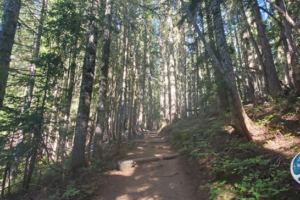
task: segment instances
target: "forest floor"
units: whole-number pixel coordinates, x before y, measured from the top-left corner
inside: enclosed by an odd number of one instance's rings
[[[193,116],[186,119],[180,120],[162,129],[160,134],[171,137],[169,141],[172,147],[178,151],[184,159],[193,178],[195,185],[201,194],[210,196],[202,199],[261,199],[288,200],[299,199],[300,187],[293,179],[290,170],[290,164],[292,159],[300,150],[300,116],[297,112],[297,108],[300,104],[299,99],[292,102],[286,99],[278,99],[270,102],[263,100],[256,106],[252,104],[245,105],[246,112],[256,125],[267,131],[259,138],[263,139],[249,142],[243,137],[239,136],[231,126],[231,116],[219,112],[209,113],[205,116]]]
[[[189,174],[189,169],[185,167],[183,158],[178,157],[177,158],[168,160],[162,160],[155,162],[142,163],[123,171],[115,170],[109,172],[109,176],[106,176],[101,182],[99,194],[95,194],[93,200],[166,200],[164,199],[180,200],[185,199],[189,200],[200,199],[193,182]],[[141,158],[155,157],[159,156],[168,155],[176,153],[166,141],[167,137],[155,138],[153,137],[157,136],[157,131],[149,131],[149,133],[144,135],[144,136],[131,151],[129,151],[125,157],[126,160]]]

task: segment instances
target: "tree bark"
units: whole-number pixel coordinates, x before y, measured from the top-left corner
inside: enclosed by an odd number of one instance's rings
[[[120,149],[121,147],[121,141],[122,133],[124,132],[125,116],[125,92],[127,73],[127,49],[128,41],[127,30],[126,26],[123,26],[123,55],[122,62],[123,60],[122,67],[122,72],[121,76],[122,76],[121,80],[120,89],[119,110],[118,109],[119,114],[119,120],[117,136],[117,149]],[[126,13],[127,8],[124,8]]]
[[[153,96],[152,91],[152,82],[151,67],[149,58],[148,59],[148,63],[147,61],[148,66],[147,70],[148,76],[148,84],[149,100],[149,105],[147,121],[147,128],[148,130],[152,130],[153,126],[153,99],[152,94]],[[149,55],[147,56],[149,57]]]
[[[104,129],[105,115],[106,101],[108,82],[109,60],[110,54],[110,50],[111,32],[110,30],[112,18],[112,8],[113,0],[106,0],[105,17],[105,22],[103,32],[104,30],[103,39],[102,55],[101,66],[101,71],[99,85],[99,94],[98,99],[99,97],[97,108],[97,119],[95,129],[94,145],[93,154],[93,158],[98,159],[102,159],[102,144]]]
[[[10,59],[14,42],[15,35],[18,23],[18,19],[21,6],[21,0],[6,0],[6,1],[3,12],[2,21],[0,27],[0,69],[1,73],[0,74],[0,110],[2,109],[5,93],[8,77],[9,71]]]
[[[214,71],[215,83],[217,87],[217,89],[216,87],[218,99],[219,98],[221,109],[224,110],[228,109],[229,106],[228,89],[222,73],[218,67],[214,65],[213,61],[212,60],[212,64]],[[212,3],[207,1],[209,0],[205,0],[206,14],[208,29],[207,27],[208,31],[209,44],[212,49],[212,50],[218,58],[220,57],[215,44],[215,39],[213,31],[214,30],[213,25],[211,14],[211,7],[210,4]],[[212,90],[212,85],[208,84],[207,91],[209,94]],[[209,70],[208,68],[208,72],[210,72]],[[209,83],[211,82],[209,79]],[[209,78],[210,80],[210,75]]]
[[[182,80],[182,107],[182,117],[185,118],[187,117],[187,110],[186,112],[187,107],[186,90],[186,85],[187,67],[188,63],[187,58],[187,54],[188,52],[186,50],[187,41],[186,36],[186,24],[184,24],[184,28],[182,30],[182,42],[183,60],[183,65],[182,72],[183,70]]]
[[[169,13],[168,17],[169,33],[169,51],[170,58],[169,56],[170,65],[169,63],[170,83],[170,90],[171,102],[171,106],[170,121],[173,122],[175,118],[177,113],[176,110],[176,96],[175,77],[175,68],[174,57],[174,53],[173,34],[173,22],[172,18],[173,10],[171,7]]]
[[[95,63],[97,47],[98,39],[98,32],[97,21],[95,18],[97,12],[97,8],[96,1],[94,0],[92,2],[91,12],[94,17],[90,22],[88,32],[88,43],[86,48],[85,57],[83,68],[81,88],[80,95],[79,106],[77,114],[75,132],[74,144],[72,152],[71,163],[71,167],[73,171],[77,170],[79,168],[86,167],[87,163],[85,157],[85,147],[87,132],[89,117],[90,112],[91,98],[93,87],[95,68]]]
[[[268,84],[268,90],[269,94],[273,97],[277,95],[282,91],[281,88],[277,72],[275,66],[273,56],[272,54],[270,45],[269,40],[266,33],[266,28],[263,21],[258,4],[257,0],[250,0],[252,4],[252,11],[254,15],[256,22],[257,26],[258,36],[260,39],[262,49],[265,60],[264,64],[266,73],[266,76]]]
[[[164,70],[164,64],[165,62],[164,57],[164,53],[165,55],[162,39],[163,41],[163,31],[161,27],[160,28],[160,35],[159,39],[160,51],[160,126],[163,126],[163,122],[165,119],[165,112],[164,114],[165,109],[165,105],[164,92],[165,94],[164,87],[164,81],[165,77]]]

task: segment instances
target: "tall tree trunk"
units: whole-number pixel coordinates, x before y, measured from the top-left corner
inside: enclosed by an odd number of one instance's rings
[[[21,5],[21,0],[6,0],[6,1],[3,12],[2,21],[0,27],[0,72],[1,70],[0,77],[0,111],[2,108],[3,104],[9,71],[10,59],[14,42],[15,35],[17,27],[19,14]]]
[[[271,96],[275,96],[279,94],[281,92],[281,88],[277,72],[275,66],[273,56],[272,54],[270,45],[269,40],[266,33],[266,28],[261,15],[257,0],[250,0],[252,4],[252,9],[256,22],[257,26],[258,36],[260,40],[263,53],[265,60],[264,64],[266,73],[266,76],[268,84],[268,89],[269,93]]]
[[[95,17],[97,12],[98,8],[96,4],[97,0],[92,0],[91,13],[95,16],[90,21],[88,32],[88,43],[86,49],[85,58],[83,66],[82,80],[81,87],[79,105],[76,122],[74,143],[73,150],[72,149],[71,167],[73,171],[79,169],[77,168],[86,167],[87,165],[85,157],[85,147],[87,132],[90,111],[91,99],[92,92],[94,79],[96,54],[98,38],[98,32],[97,21]]]
[[[120,90],[119,109],[118,111],[119,113],[119,120],[117,136],[117,149],[120,149],[121,147],[121,141],[122,133],[126,133],[124,132],[125,114],[125,92],[127,73],[127,49],[128,41],[127,30],[126,26],[127,25],[123,26],[123,55],[122,62],[123,60],[122,67],[124,67],[120,70],[122,70],[121,76],[123,77],[121,79]],[[124,8],[126,13],[127,8]]]
[[[168,19],[169,31],[169,51],[170,58],[169,56],[170,65],[169,63],[170,83],[170,88],[171,106],[170,121],[173,122],[175,118],[177,113],[176,110],[176,96],[175,77],[175,72],[174,53],[173,34],[173,20],[172,22],[173,7],[171,7],[169,11]]]
[[[164,49],[164,75],[165,81],[164,85],[165,97],[164,95],[165,103],[165,116],[167,123],[170,121],[170,100],[169,96],[170,98],[169,89],[169,73],[167,59],[168,61],[167,51],[165,47],[163,47]]]
[[[162,43],[163,37],[162,29],[160,26],[160,35],[159,39],[160,51],[160,85],[160,126],[163,126],[163,122],[165,119],[165,108],[164,89],[164,82],[165,76],[164,71],[164,67],[165,59],[164,61],[165,48],[163,46],[163,41]]]
[[[243,33],[240,34],[244,37],[241,37],[243,41],[243,45],[241,45],[242,49],[243,59],[244,57],[244,63],[246,70],[248,78],[249,84],[250,93],[250,97],[251,101],[255,103],[259,91],[258,90],[255,76],[257,72],[252,70],[254,69],[254,65],[251,48],[249,42],[248,35],[245,31],[243,35]]]
[[[187,67],[188,64],[187,59],[187,54],[188,52],[186,50],[187,41],[186,36],[186,28],[185,30],[186,24],[184,24],[184,28],[182,28],[182,44],[183,58],[182,69],[183,73],[182,78],[182,106],[181,104],[182,110],[182,117],[185,118],[187,117],[187,107],[186,90],[186,85]]]
[[[217,88],[216,87],[218,97],[220,102],[220,107],[221,105],[222,110],[226,110],[229,106],[228,89],[226,85],[226,83],[222,74],[222,73],[218,67],[214,65],[213,61],[212,63],[213,69],[214,69],[214,73],[215,81]],[[219,59],[220,56],[218,52],[217,53],[217,48],[216,48],[214,35],[213,30],[214,30],[213,25],[211,14],[210,4],[212,3],[207,0],[205,0],[205,5],[206,9],[205,10],[207,19],[208,29],[209,44],[212,49],[212,50]],[[209,86],[207,92],[210,93],[212,89],[212,85],[207,85]]]
[[[136,38],[135,36],[134,44],[132,49],[133,55],[132,60],[132,64],[133,66],[131,75],[132,81],[132,87],[130,97],[131,95],[131,105],[129,107],[129,123],[128,138],[130,141],[131,137],[131,132],[135,133],[133,132],[134,127],[133,119],[135,103],[136,83],[136,79],[135,79],[137,74],[136,71]]]
[[[149,58],[148,59],[148,66],[147,70],[148,76],[148,85],[149,103],[149,107],[147,121],[147,128],[148,130],[152,130],[153,128],[153,99],[152,94],[153,96],[152,91],[152,79],[151,70],[151,66]]]
[[[101,69],[99,85],[99,97],[97,108],[97,119],[95,129],[94,146],[93,153],[93,157],[96,159],[102,159],[102,144],[104,129],[105,114],[106,102],[106,98],[108,83],[109,60],[110,54],[110,45],[111,37],[110,39],[111,32],[110,30],[112,18],[112,6],[113,0],[106,0],[105,19],[103,39],[102,56],[101,65]]]
[[[147,42],[147,34],[146,25],[145,23],[144,32],[144,44],[143,59],[142,70],[141,70],[142,72],[141,85],[140,103],[140,109],[138,126],[139,132],[141,128],[145,128],[143,127],[144,125],[143,123],[144,119],[143,117],[144,113],[144,109],[145,95],[145,91],[146,73],[146,64]],[[146,24],[146,21],[145,22]]]

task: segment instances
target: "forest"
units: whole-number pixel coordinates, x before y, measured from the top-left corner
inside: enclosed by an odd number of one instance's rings
[[[156,129],[158,135],[168,138],[168,143],[190,164],[188,169],[198,165],[207,172],[200,176],[208,182],[195,183],[203,186],[204,199],[297,199],[298,191],[288,170],[290,161],[300,147],[300,17],[300,0],[0,0],[0,16],[2,20],[0,26],[0,167],[1,199],[84,199],[93,199],[95,187],[82,177],[101,177],[96,180],[100,183],[110,162],[115,159],[124,159],[124,155],[134,148],[139,137]],[[210,168],[200,163],[210,159]]]

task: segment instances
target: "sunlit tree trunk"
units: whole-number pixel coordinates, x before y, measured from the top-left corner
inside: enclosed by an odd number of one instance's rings
[[[169,63],[170,83],[170,90],[171,104],[170,121],[173,122],[176,116],[176,96],[175,77],[175,72],[174,53],[173,34],[173,23],[172,16],[173,10],[174,9],[170,8],[168,17],[169,33],[169,59],[170,65]]]
[[[168,59],[167,52],[165,47],[163,47],[164,49],[164,77],[165,81],[163,82],[165,82],[164,86],[165,96],[165,117],[167,121],[170,121],[170,100],[169,95],[170,97],[169,92],[169,73],[167,59]]]
[[[117,149],[120,149],[121,145],[121,141],[122,133],[124,133],[125,117],[125,89],[126,85],[127,69],[127,57],[128,51],[127,53],[128,38],[126,21],[124,22],[126,26],[123,26],[123,50],[122,55],[123,53],[122,59],[122,63],[120,87],[120,95],[118,112],[119,114],[119,121],[117,125],[118,126],[117,139]],[[124,8],[125,12],[127,11],[127,8]]]

